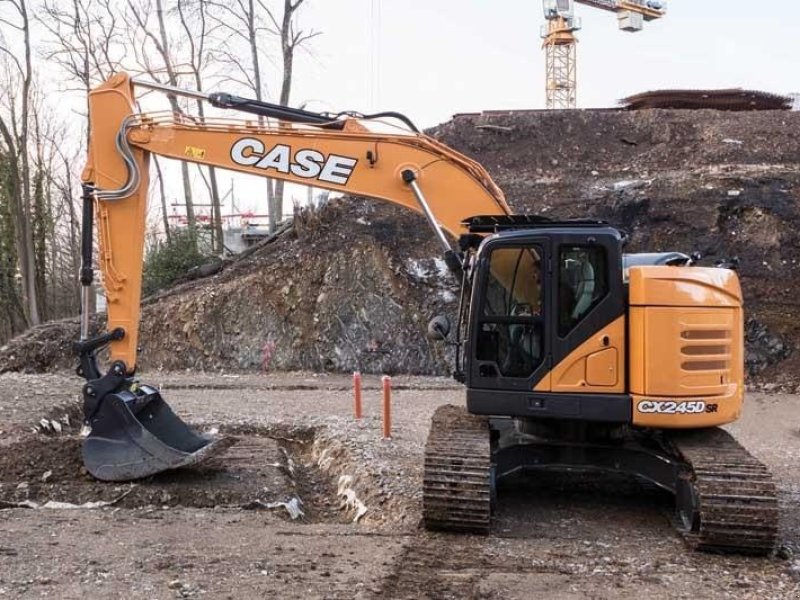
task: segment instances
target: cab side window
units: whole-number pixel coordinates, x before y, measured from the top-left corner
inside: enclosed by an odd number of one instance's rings
[[[608,276],[607,259],[605,249],[599,246],[562,245],[559,250],[558,329],[560,338],[568,335],[608,293]]]

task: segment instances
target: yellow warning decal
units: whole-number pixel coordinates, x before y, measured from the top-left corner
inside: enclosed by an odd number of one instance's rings
[[[188,158],[193,159],[201,160],[205,159],[206,153],[205,149],[192,146],[185,146],[184,156]]]

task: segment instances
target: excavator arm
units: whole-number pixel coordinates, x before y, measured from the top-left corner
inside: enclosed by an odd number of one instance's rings
[[[386,201],[426,215],[446,252],[451,248],[441,229],[456,237],[464,232],[462,220],[477,214],[511,214],[501,191],[481,165],[424,134],[394,127],[387,132],[372,131],[368,121],[352,117],[340,119],[220,94],[207,95],[185,92],[220,105],[260,113],[254,120],[203,119],[171,113],[140,113],[136,111],[135,86],[154,87],[173,94],[181,91],[151,83],[139,84],[125,74],[117,74],[89,94],[90,141],[89,158],[82,177],[94,202],[100,245],[100,263],[108,304],[108,331],[124,330],[124,336],[111,341],[111,359],[123,361],[129,373],[135,369],[150,154],[272,178]],[[289,118],[304,116],[303,122],[270,119],[265,114],[276,114]],[[308,123],[315,114],[319,121]]]
[[[171,411],[156,389],[139,383],[133,378],[136,369],[150,154],[387,201],[424,214],[442,246],[449,266],[456,271],[462,266],[447,237],[467,232],[461,223],[470,216],[511,214],[502,193],[481,165],[416,130],[408,119],[394,112],[379,116],[401,121],[406,127],[392,127],[364,116],[319,114],[219,93],[205,94],[132,79],[121,72],[89,93],[89,157],[82,175],[84,193],[81,339],[74,347],[80,358],[79,372],[87,381],[83,389],[85,419],[92,431],[83,444],[84,465],[93,476],[106,480],[126,480],[145,477],[161,471],[198,462],[226,445],[223,440],[196,433]],[[195,98],[219,107],[247,113],[248,119],[208,119],[172,113],[144,113],[137,111],[136,87]],[[89,338],[89,295],[93,276],[92,265],[93,228],[97,225],[101,269],[107,302],[107,333]],[[110,344],[111,368],[102,375],[95,359],[98,349]]]

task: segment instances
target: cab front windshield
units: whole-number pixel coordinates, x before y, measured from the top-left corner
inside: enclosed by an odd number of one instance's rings
[[[542,360],[543,334],[542,255],[540,248],[536,246],[521,247],[503,247],[494,249],[489,258],[489,268],[484,291],[484,301],[480,319],[477,344],[477,360],[495,363],[499,373],[492,367],[481,370],[487,375],[501,375],[505,377],[530,377]]]

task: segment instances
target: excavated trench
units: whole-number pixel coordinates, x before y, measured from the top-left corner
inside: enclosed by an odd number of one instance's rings
[[[81,458],[80,407],[76,404],[69,404],[48,412],[31,431],[5,446],[0,454],[0,508],[65,508],[59,502],[82,508],[112,506],[124,509],[170,508],[234,509],[272,512],[282,518],[302,523],[349,522],[354,518],[345,508],[331,475],[320,467],[313,454],[319,451],[318,429],[276,426],[264,428],[246,427],[222,427],[220,434],[234,439],[235,443],[223,453],[201,464],[160,474],[131,483],[112,483],[95,480],[84,469]]]

